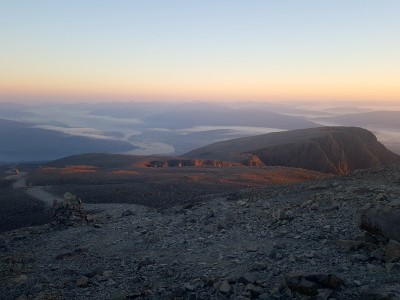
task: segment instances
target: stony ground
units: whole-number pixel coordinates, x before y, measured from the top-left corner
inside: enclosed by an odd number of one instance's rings
[[[400,266],[397,259],[389,261],[385,254],[388,237],[370,235],[359,229],[354,219],[361,209],[390,207],[393,212],[400,208],[400,165],[386,168],[358,171],[343,177],[336,177],[314,182],[249,189],[215,198],[207,198],[194,202],[187,198],[187,203],[164,210],[157,210],[141,206],[125,204],[83,204],[88,215],[88,224],[65,227],[56,223],[5,232],[0,235],[0,299],[223,299],[340,299],[399,299],[395,298],[367,298],[365,291],[387,285],[394,286],[399,283]],[[311,285],[312,279],[302,281],[297,288],[288,285],[294,277],[289,276],[316,274],[317,281],[331,274],[339,278],[340,284]]]

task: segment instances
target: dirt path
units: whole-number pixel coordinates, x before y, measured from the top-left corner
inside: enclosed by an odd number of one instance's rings
[[[55,195],[49,193],[44,190],[44,187],[40,186],[35,186],[37,187],[28,188],[26,191],[27,194],[33,197],[46,203],[47,206],[52,206],[55,199],[56,200],[59,202],[61,202],[65,201],[64,199]]]
[[[10,180],[15,180],[13,184],[13,189],[24,189],[27,194],[45,203],[49,207],[53,205],[54,200],[61,202],[65,200],[58,196],[49,193],[45,191],[45,187],[42,186],[28,187],[26,183],[26,179],[27,173],[25,172],[20,172],[19,174],[15,174],[14,170],[14,166],[12,166],[9,171],[7,171],[8,174],[12,174],[14,175],[9,175],[4,178]]]

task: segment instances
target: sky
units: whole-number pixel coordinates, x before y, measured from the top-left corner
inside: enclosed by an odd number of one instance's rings
[[[0,101],[14,101],[26,102],[42,100],[55,101],[102,101],[106,100],[131,101],[163,100],[168,101],[187,100],[232,101],[338,101],[380,101],[390,103],[400,103],[400,0],[338,0],[332,1],[310,0],[200,0],[148,0],[144,1],[124,0],[0,0]]]

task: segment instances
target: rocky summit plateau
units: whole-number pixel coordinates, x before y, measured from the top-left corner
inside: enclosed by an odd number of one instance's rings
[[[188,299],[192,300],[221,299],[241,300],[250,299],[359,299],[400,299],[400,164],[395,163],[333,175],[286,167],[230,165],[167,166],[157,167],[143,163],[143,158],[121,156],[109,157],[98,154],[82,155],[38,166],[24,165],[18,170],[14,165],[7,168],[1,188],[4,195],[30,196],[31,210],[42,208],[43,218],[37,225],[7,230],[0,233],[0,299],[113,299]],[[88,161],[86,165],[69,165],[84,158]],[[366,140],[375,144],[373,136],[366,132]],[[13,198],[20,207],[20,198]],[[334,136],[332,128],[327,130]]]

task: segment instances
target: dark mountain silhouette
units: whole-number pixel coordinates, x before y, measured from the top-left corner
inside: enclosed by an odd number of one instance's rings
[[[182,157],[201,159],[214,159],[238,161],[246,161],[250,164],[257,164],[259,160],[266,165],[297,167],[328,173],[343,174],[356,170],[400,162],[400,156],[391,152],[377,140],[374,134],[367,130],[356,127],[321,127],[273,133],[218,142],[186,153]]]
[[[30,124],[2,119],[0,119],[0,161],[12,162],[13,161],[38,161],[51,160],[70,155],[86,152],[100,151],[103,152],[117,152],[128,151],[136,148],[128,142],[108,139],[96,139],[80,136],[74,136],[55,131],[47,130],[34,127]]]

